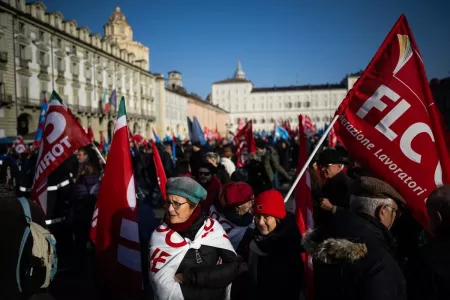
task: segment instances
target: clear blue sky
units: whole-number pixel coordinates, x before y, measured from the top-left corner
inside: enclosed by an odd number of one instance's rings
[[[314,84],[339,82],[348,73],[364,69],[401,13],[405,13],[420,49],[429,78],[450,76],[450,0],[308,0],[164,0],[43,0],[49,11],[60,10],[66,19],[75,19],[79,26],[88,26],[92,32],[103,33],[103,27],[116,5],[120,6],[134,30],[134,38],[150,48],[150,67],[152,72],[166,74],[170,70],[182,71],[184,84],[188,91],[197,93],[204,97],[210,92],[212,82],[224,79],[233,75],[239,58],[248,77],[256,87],[297,84]]]

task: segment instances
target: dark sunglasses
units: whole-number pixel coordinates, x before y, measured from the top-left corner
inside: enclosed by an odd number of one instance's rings
[[[211,172],[199,172],[199,176],[210,176],[211,174]]]

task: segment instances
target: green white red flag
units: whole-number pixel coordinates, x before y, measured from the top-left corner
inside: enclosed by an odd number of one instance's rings
[[[124,295],[129,298],[137,297],[140,293],[142,284],[140,249],[138,230],[135,186],[129,142],[125,102],[123,96],[119,105],[118,115],[103,178],[101,182],[96,209],[93,216],[91,234],[91,238],[95,244],[97,259],[102,283],[107,285],[117,295]]]
[[[450,159],[445,143],[444,129],[441,125],[441,116],[437,109],[432,96],[419,50],[405,16],[401,15],[362,75],[348,94],[336,112],[339,117],[334,127],[339,139],[350,155],[377,176],[390,184],[402,195],[413,215],[426,229],[428,225],[428,220],[425,203],[428,196],[437,186],[450,182]]]

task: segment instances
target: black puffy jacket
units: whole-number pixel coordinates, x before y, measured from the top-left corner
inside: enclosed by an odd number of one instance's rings
[[[293,213],[288,213],[285,218],[281,220],[274,232],[266,236],[261,235],[255,228],[255,236],[249,247],[249,270],[252,278],[256,285],[252,293],[252,299],[257,299],[261,300],[270,299],[283,299],[288,300],[293,299],[298,300],[304,285],[304,267],[301,255],[303,251],[301,234],[296,223]]]
[[[183,284],[181,284],[181,289],[185,300],[222,299],[225,292],[225,289],[240,272],[241,263],[236,254],[230,251],[209,246],[202,245],[198,251],[201,259],[197,259],[195,249],[189,249],[182,261],[176,273],[183,273]],[[193,223],[189,229],[184,232],[178,232],[183,237],[192,240],[203,225],[207,217],[201,214],[197,220]],[[219,258],[221,258],[222,264],[218,265]]]
[[[317,228],[314,232],[305,238],[305,249],[313,256],[314,274],[314,295],[316,300],[338,299],[355,300],[406,300],[406,286],[403,274],[394,256],[393,246],[394,240],[391,233],[383,224],[373,217],[362,213],[356,214],[344,211],[331,220],[326,226]]]

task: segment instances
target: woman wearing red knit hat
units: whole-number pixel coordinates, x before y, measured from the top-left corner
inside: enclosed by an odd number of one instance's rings
[[[303,290],[304,282],[304,266],[300,255],[304,251],[301,244],[302,240],[300,232],[296,223],[294,215],[285,209],[283,196],[277,190],[269,190],[260,194],[256,199],[253,207],[253,211],[255,216],[255,226],[254,237],[250,244],[250,250],[248,266],[252,278],[257,287],[253,290],[259,300],[268,299],[282,299],[286,300],[293,299],[298,300]]]

